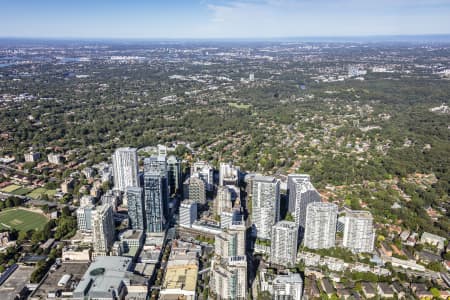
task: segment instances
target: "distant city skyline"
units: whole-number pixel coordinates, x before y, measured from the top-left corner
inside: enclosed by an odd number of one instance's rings
[[[2,3],[0,13],[0,37],[45,38],[77,38],[94,39],[98,38],[115,39],[201,39],[309,37],[369,36],[450,34],[450,0],[381,0],[377,1],[363,0],[227,0],[176,0],[168,1],[156,0],[152,1],[136,0],[125,1],[107,0],[90,1],[84,0],[65,2],[53,0],[32,1],[28,0],[17,0]]]

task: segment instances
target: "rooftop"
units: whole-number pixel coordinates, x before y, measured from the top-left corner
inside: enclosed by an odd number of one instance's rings
[[[337,213],[338,206],[337,208],[336,204],[328,202],[313,202],[309,204],[308,205],[308,209],[322,210],[324,209],[326,210],[335,209]]]
[[[193,202],[195,201],[188,199],[186,199],[182,201],[180,205],[180,206],[185,207],[189,207],[194,204],[196,204],[196,202]]]
[[[182,261],[183,262],[175,261],[169,261],[166,272],[162,289],[178,289],[190,291],[195,291],[197,279],[198,271],[198,264],[196,259],[193,259],[188,262]]]
[[[440,241],[445,242],[446,239],[443,237],[433,234],[426,232],[424,232],[421,237],[421,239],[432,239]]]
[[[120,240],[127,239],[141,239],[143,234],[143,231],[141,230],[133,230],[131,229],[124,231],[118,235]]]
[[[393,289],[390,287],[388,283],[384,282],[380,282],[379,284],[378,282],[378,285],[381,290],[384,294],[391,294],[393,293]]]
[[[271,176],[256,175],[253,180],[255,181],[262,182],[271,183],[275,183],[276,181],[275,177]]]
[[[375,290],[372,284],[368,282],[363,282],[362,285],[362,287],[365,293],[375,293]]]
[[[372,219],[372,214],[368,211],[359,211],[353,210],[355,211],[349,211],[346,213],[346,217],[361,218],[368,218]]]
[[[333,286],[330,281],[326,278],[323,278],[322,281],[322,286],[326,293],[329,294],[334,293],[334,291],[335,291]]]
[[[116,151],[119,152],[124,152],[133,151],[137,151],[137,149],[136,148],[128,147],[120,147],[122,148],[117,148]]]
[[[297,229],[297,227],[295,223],[296,222],[288,221],[282,220],[284,221],[280,221],[275,224],[274,227],[292,229]]]
[[[78,285],[73,293],[73,297],[84,299],[84,297],[89,295],[101,298],[106,298],[111,296],[113,292],[119,295],[118,291],[123,284],[123,280],[130,267],[132,261],[131,258],[116,256],[98,256],[85,273]]]
[[[310,179],[310,175],[306,174],[299,174],[293,173],[295,174],[288,174],[288,178],[290,178],[295,179],[293,178],[304,179],[308,180]]]
[[[310,182],[310,175],[306,174],[289,174],[288,177],[288,182]]]
[[[287,284],[285,283],[292,284],[298,284],[303,282],[302,278],[301,278],[300,274],[296,273],[292,273],[294,274],[284,275],[278,275],[274,278],[273,283],[274,284]]]

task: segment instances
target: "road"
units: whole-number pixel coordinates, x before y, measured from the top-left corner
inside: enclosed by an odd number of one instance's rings
[[[30,199],[32,198],[27,198],[27,203],[29,203],[35,206],[52,205],[56,205],[58,209],[61,209],[65,207],[69,207],[72,210],[76,209],[78,207],[68,204],[64,204],[57,202],[40,200]]]
[[[76,206],[75,206],[68,204],[63,204],[58,202],[39,200],[33,199],[29,197],[25,196],[15,195],[10,193],[0,192],[0,199],[5,199],[9,197],[16,197],[24,200],[25,205],[27,203],[32,205],[35,206],[52,205],[56,205],[58,209],[62,209],[63,207],[67,207],[67,206],[72,210],[76,209]]]
[[[12,171],[18,174],[29,177],[33,177],[41,179],[45,178],[45,176],[41,175],[27,173],[21,170],[13,168],[9,166],[4,164],[0,164],[0,169],[2,169]]]

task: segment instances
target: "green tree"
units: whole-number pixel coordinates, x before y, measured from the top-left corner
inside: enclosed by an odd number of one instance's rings
[[[264,292],[259,292],[257,298],[257,300],[271,300],[272,298],[271,294],[267,291],[262,291]]]
[[[18,236],[17,240],[20,241],[24,241],[28,239],[29,237],[27,233],[28,232],[22,231],[20,231],[18,235]]]
[[[294,218],[292,214],[291,213],[287,213],[285,219],[286,221],[290,221],[293,222],[294,220]]]
[[[437,272],[441,272],[443,271],[443,267],[441,263],[439,262],[430,262],[427,266],[427,268],[433,271]]]
[[[433,287],[430,290],[430,291],[435,298],[440,299],[440,292],[437,288]]]

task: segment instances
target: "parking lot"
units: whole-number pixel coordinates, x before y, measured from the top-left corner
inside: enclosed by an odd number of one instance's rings
[[[9,300],[13,300],[18,293],[29,283],[29,279],[34,269],[34,267],[25,266],[20,264],[16,271],[14,271],[11,275],[0,287],[0,299]]]
[[[89,262],[63,262],[61,266],[53,272],[49,272],[47,277],[39,288],[31,295],[30,299],[47,299],[48,293],[57,292],[55,291],[66,292],[72,292],[82,277],[89,266]],[[59,287],[58,284],[59,280],[66,274],[73,275],[65,287]]]

